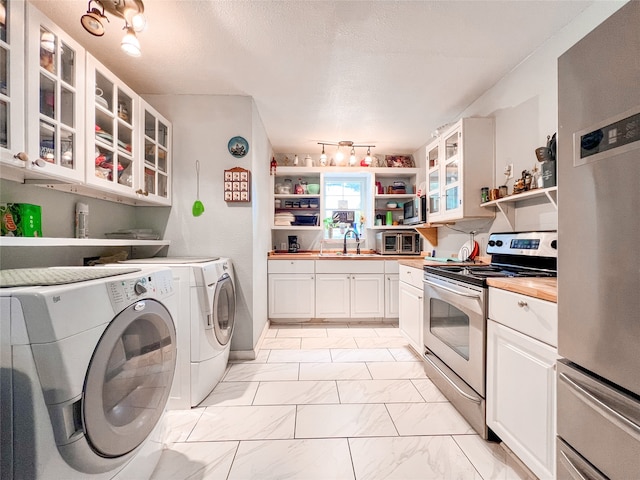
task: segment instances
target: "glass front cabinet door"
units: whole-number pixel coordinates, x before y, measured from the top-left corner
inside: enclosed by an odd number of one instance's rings
[[[431,221],[430,217],[437,216],[440,212],[440,191],[441,187],[440,174],[439,147],[438,140],[427,147],[427,158],[428,206],[427,204],[428,214],[427,222]]]
[[[141,168],[139,172],[141,182],[136,191],[138,196],[146,197],[150,202],[161,205],[171,205],[171,125],[169,121],[143,100],[141,100],[141,119],[143,127],[141,143],[144,160],[141,164]]]
[[[426,147],[428,186],[428,223],[436,223],[471,218],[491,217],[495,214],[480,207],[480,192],[483,187],[494,187],[494,124],[492,118],[462,118],[449,128],[445,132]]]
[[[84,140],[84,120],[85,53],[82,47],[30,4],[27,5],[27,20],[28,24],[26,45],[27,69],[27,152],[30,158],[29,167],[39,171],[43,175],[73,182],[83,182],[85,177]]]
[[[137,183],[140,158],[136,133],[139,129],[139,121],[137,95],[94,58],[87,54],[87,89],[86,93],[87,117],[87,173],[86,177],[87,183],[102,189],[117,192],[130,197],[134,197]]]
[[[14,157],[25,149],[24,111],[25,107],[24,96],[24,3],[5,0],[0,0],[0,161],[4,164],[24,168],[27,162]]]

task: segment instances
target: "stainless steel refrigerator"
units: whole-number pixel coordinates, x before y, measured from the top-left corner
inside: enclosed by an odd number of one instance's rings
[[[630,1],[559,58],[558,67],[559,94],[558,171],[559,198],[558,261],[559,355],[564,358],[558,364],[557,386],[557,473],[559,479],[605,478],[640,479],[640,1]]]

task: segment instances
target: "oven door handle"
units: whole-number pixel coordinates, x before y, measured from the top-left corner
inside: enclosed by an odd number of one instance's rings
[[[426,352],[423,358],[424,358],[450,385],[458,394],[470,401],[479,405],[483,399],[476,397],[470,395],[465,392],[459,387],[455,383],[435,362],[430,359]]]
[[[451,293],[453,293],[460,296],[472,298],[479,298],[482,296],[479,294],[470,294],[446,287],[436,283],[427,280],[423,280],[424,283],[434,287],[436,287]]]

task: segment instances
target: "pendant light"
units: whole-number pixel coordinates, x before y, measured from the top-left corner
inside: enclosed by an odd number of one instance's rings
[[[140,44],[138,40],[132,27],[126,27],[127,32],[123,38],[121,44],[121,49],[130,56],[137,57],[141,56],[141,51]]]
[[[322,153],[320,157],[320,161],[321,165],[325,165],[326,163],[325,145],[334,145],[338,147],[335,157],[336,163],[339,165],[343,165],[344,155],[340,148],[343,147],[350,147],[349,165],[353,167],[356,163],[356,157],[355,148],[366,147],[367,149],[367,154],[364,160],[361,164],[363,166],[372,164],[372,158],[370,149],[376,146],[375,145],[359,144],[355,144],[351,141],[341,141],[337,142],[318,142],[319,145],[322,145]]]
[[[95,0],[90,0],[88,5],[88,9],[86,13],[81,18],[81,23],[85,30],[91,34],[95,36],[104,36],[105,30],[102,20],[109,22],[108,18],[104,14],[104,7],[102,7],[102,12],[97,8],[91,8],[91,3]]]
[[[124,20],[124,29],[126,32],[122,40],[121,45],[122,50],[130,56],[139,57],[141,54],[140,44],[136,36],[136,32],[141,32],[146,26],[146,20],[143,14],[144,10],[144,5],[142,0],[89,0],[87,11],[81,18],[81,23],[87,32],[95,36],[103,36],[105,32],[103,21],[110,21],[104,12],[111,14]],[[92,7],[92,3],[101,8]]]
[[[365,159],[365,164],[370,165],[371,165],[372,161],[370,150],[370,147],[367,147],[367,153]]]
[[[353,146],[352,146],[350,154],[350,157],[349,162],[350,166],[354,166],[356,162],[355,150]]]

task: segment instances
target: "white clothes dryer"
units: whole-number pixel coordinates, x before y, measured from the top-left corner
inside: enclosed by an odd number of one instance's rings
[[[154,258],[128,260],[120,263],[130,266],[147,266],[151,264],[167,266],[172,269],[177,292],[176,323],[178,342],[178,362],[169,404],[169,409],[186,409],[199,405],[211,392],[223,376],[228,363],[230,345],[235,323],[236,296],[232,262],[229,258],[211,257],[152,257]]]
[[[0,419],[1,451],[0,478],[5,479],[76,479],[149,478],[161,454],[163,419],[175,369],[176,339],[174,323],[168,308],[174,297],[171,270],[161,268],[132,268],[62,267],[58,268],[0,270],[0,320],[0,401],[3,413]]]

